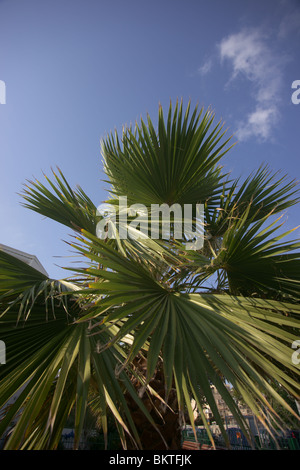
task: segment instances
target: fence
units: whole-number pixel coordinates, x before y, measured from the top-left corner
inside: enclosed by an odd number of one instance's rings
[[[112,433],[108,433],[107,440],[107,448],[105,445],[104,436],[100,434],[93,436],[87,436],[86,438],[82,438],[79,444],[79,450],[105,450],[105,448],[108,450],[116,450],[121,449],[121,444],[120,440],[118,436]],[[74,450],[74,435],[62,435],[58,448],[58,450]]]
[[[300,438],[292,433],[290,437],[277,437],[276,441],[267,433],[254,436],[253,445],[251,446],[245,437],[242,431],[238,428],[228,428],[227,433],[230,444],[230,450],[300,450]],[[211,444],[207,433],[205,429],[198,429],[196,430],[197,440],[201,445]],[[194,432],[190,429],[184,429],[182,433],[182,441],[190,441],[195,442]],[[214,435],[215,445],[219,448],[226,448],[225,440],[222,435]]]
[[[274,450],[278,449],[283,450],[300,450],[300,434],[294,436],[292,432],[290,437],[278,437],[276,441],[267,434],[261,434],[254,437],[254,447],[251,447],[243,435],[242,431],[236,428],[229,431],[228,435],[231,446],[231,450]],[[105,450],[105,444],[103,435],[98,434],[94,436],[89,436],[81,440],[79,447],[79,450]],[[62,436],[57,450],[72,450],[74,447],[74,435],[71,433]],[[108,433],[107,450],[121,450],[121,445],[119,437],[113,433]],[[210,445],[211,443],[209,438],[205,429],[196,429],[197,441],[202,445]],[[193,431],[190,429],[184,429],[182,432],[182,441],[188,441],[195,442],[195,437]],[[215,443],[217,447],[226,448],[225,442],[222,436],[218,435],[214,435]],[[5,439],[0,439],[0,450],[4,448]]]

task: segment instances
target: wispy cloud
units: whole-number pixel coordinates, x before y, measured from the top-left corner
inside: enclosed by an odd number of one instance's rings
[[[274,106],[268,105],[270,106],[261,107],[257,105],[254,111],[249,114],[246,121],[242,123],[238,129],[237,133],[237,137],[242,141],[248,140],[250,137],[254,136],[258,137],[262,140],[266,140],[270,137],[272,133],[273,127],[276,123],[278,118],[278,109]]]
[[[300,9],[298,8],[289,13],[285,16],[282,19],[279,27],[278,38],[283,39],[292,33],[295,34],[297,38],[299,38],[300,32]]]
[[[250,91],[254,99],[254,108],[243,121],[238,125],[237,136],[240,140],[245,140],[253,136],[266,140],[271,136],[273,128],[277,121],[279,114],[279,101],[278,97],[282,86],[282,65],[284,61],[284,57],[280,57],[270,47],[266,36],[258,29],[250,30],[246,29],[224,38],[219,45],[219,53],[222,62],[227,60],[231,63],[233,70],[230,83],[238,77],[242,77],[248,81],[250,85]]]
[[[211,59],[207,59],[198,69],[198,73],[203,76],[210,72],[212,67],[212,61]]]

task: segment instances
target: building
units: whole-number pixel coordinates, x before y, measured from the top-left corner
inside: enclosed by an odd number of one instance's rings
[[[48,274],[38,259],[35,255],[29,254],[11,247],[1,244],[0,245],[0,249],[6,253],[19,259],[33,268],[37,270],[42,273],[48,277]],[[0,345],[0,364],[5,365],[6,361],[5,354],[5,345],[3,340]],[[26,384],[19,390],[20,391],[16,394],[8,401],[3,409],[0,409],[0,420],[1,418],[1,414],[7,405],[14,403],[17,398],[26,385]]]
[[[235,419],[231,411],[218,391],[215,386],[211,387],[213,393],[216,404],[221,417],[222,418],[226,429],[238,426],[238,424]],[[245,419],[248,423],[251,431],[254,435],[258,433],[257,422],[253,413],[251,409],[245,404],[239,402],[238,405],[239,410]],[[231,386],[227,384],[226,387],[229,393],[232,394],[232,390]]]
[[[48,278],[48,274],[38,259],[35,255],[29,254],[11,247],[1,244],[0,245],[0,250],[1,250],[19,259],[35,269],[46,275]]]

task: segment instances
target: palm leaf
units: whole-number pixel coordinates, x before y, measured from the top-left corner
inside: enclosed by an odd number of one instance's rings
[[[168,112],[167,125],[161,107],[159,109],[157,133],[149,116],[146,124],[142,119],[139,127],[137,123],[134,133],[130,128],[124,128],[122,136],[122,145],[117,134],[108,136],[102,143],[102,152],[104,164],[104,169],[111,185],[111,192],[115,195],[126,195],[129,204],[140,203],[145,205],[166,203],[170,206],[174,203],[187,203],[194,204],[209,200],[211,205],[219,191],[223,177],[218,166],[220,159],[228,150],[226,146],[230,139],[224,140],[225,132],[220,122],[213,128],[214,116],[212,112],[208,111],[203,114],[203,108],[199,113],[196,107],[190,118],[190,102],[183,117],[183,105],[177,102],[172,116],[172,103]]]
[[[167,383],[171,383],[171,369],[176,380],[180,404],[186,401],[187,393],[185,389],[187,383],[191,383],[205,391],[207,400],[218,417],[218,411],[209,391],[212,383],[221,388],[220,374],[242,392],[249,405],[257,415],[266,405],[261,390],[268,388],[266,379],[262,379],[260,370],[269,378],[275,378],[297,397],[299,393],[299,388],[294,377],[299,376],[299,371],[291,362],[291,351],[289,346],[295,338],[300,326],[299,317],[300,310],[298,305],[252,298],[234,297],[223,295],[195,294],[191,295],[181,294],[158,283],[140,263],[127,259],[102,242],[91,236],[93,251],[99,253],[99,262],[104,259],[107,267],[112,260],[114,269],[109,271],[98,269],[96,273],[98,280],[90,285],[93,291],[105,292],[105,297],[99,301],[93,311],[80,319],[80,323],[95,317],[102,325],[118,324],[120,328],[118,334],[104,346],[109,348],[129,332],[133,337],[133,342],[123,367],[129,364],[143,345],[149,342],[148,354],[148,380],[150,380],[160,354],[163,360]],[[242,419],[235,404],[227,396],[229,406],[240,420]],[[120,270],[116,271],[118,257]],[[119,298],[123,298],[123,305],[119,304]],[[168,337],[168,331],[172,331],[172,338]],[[90,249],[84,254],[89,258]],[[267,405],[271,414],[273,408]],[[217,418],[221,426],[221,417]],[[196,359],[198,366],[193,365]]]
[[[159,432],[132,379],[149,395],[159,397],[150,383],[162,363],[163,382],[166,386],[166,399],[175,387],[180,414],[186,409],[192,422],[191,397],[200,407],[204,396],[226,440],[226,432],[212,389],[213,384],[221,394],[236,420],[250,440],[250,430],[226,385],[230,383],[269,431],[282,420],[272,403],[278,403],[294,416],[294,412],[273,386],[274,380],[292,397],[299,399],[299,370],[292,360],[291,344],[299,337],[299,266],[298,241],[283,242],[284,234],[275,235],[279,220],[269,224],[270,216],[297,203],[295,184],[273,175],[264,166],[241,184],[238,180],[231,182],[221,172],[220,163],[229,143],[221,122],[215,125],[213,112],[196,109],[190,114],[190,102],[184,112],[182,102],[173,109],[170,103],[166,121],[160,106],[156,130],[149,116],[133,129],[125,127],[121,139],[117,133],[102,141],[104,166],[112,196],[108,201],[116,206],[119,195],[127,195],[128,204],[140,203],[148,207],[155,203],[204,204],[206,231],[203,250],[186,251],[185,240],[152,240],[146,237],[121,239],[117,224],[112,225],[116,239],[97,238],[97,222],[102,220],[92,202],[81,188],[73,190],[60,170],[58,175],[53,172],[54,182],[46,177],[48,188],[37,180],[29,183],[23,194],[26,207],[69,227],[77,233],[77,241],[71,245],[87,264],[72,270],[81,276],[75,280],[52,280],[20,261],[0,251],[0,314],[1,336],[7,347],[7,363],[0,371],[0,409],[6,407],[0,426],[0,436],[16,420],[6,444],[6,449],[57,449],[64,424],[71,411],[75,412],[75,448],[79,445],[92,392],[96,393],[102,427],[106,438],[109,416],[113,416],[124,446],[143,447],[128,399],[135,403],[151,425]],[[133,363],[141,353],[146,359],[146,373],[138,372]],[[218,288],[213,291],[204,284],[215,276]],[[17,393],[16,401],[8,406],[10,399]]]
[[[27,201],[21,205],[41,214],[77,231],[79,231],[83,228],[93,233],[96,226],[96,208],[93,203],[80,186],[76,190],[72,190],[61,170],[58,169],[59,176],[52,170],[55,182],[52,182],[45,174],[45,178],[50,187],[48,188],[38,180],[28,182],[21,194],[23,199]]]

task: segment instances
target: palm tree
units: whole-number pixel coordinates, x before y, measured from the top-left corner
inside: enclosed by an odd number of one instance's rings
[[[24,206],[71,228],[75,232],[70,244],[85,263],[85,267],[72,268],[73,276],[63,280],[53,280],[0,250],[0,312],[1,338],[7,347],[7,363],[0,368],[0,409],[5,410],[0,425],[0,436],[14,423],[6,440],[5,449],[56,449],[65,423],[70,413],[74,413],[75,445],[77,449],[88,409],[97,410],[98,419],[106,437],[108,419],[114,418],[124,448],[155,449],[180,446],[180,428],[185,411],[194,423],[191,399],[195,400],[212,443],[213,439],[201,405],[204,401],[209,405],[226,441],[227,437],[211,388],[216,387],[246,436],[251,440],[250,430],[226,385],[230,384],[270,433],[280,425],[281,419],[272,405],[278,402],[295,419],[296,413],[277,391],[279,383],[289,396],[299,400],[299,369],[292,361],[291,345],[299,335],[299,251],[299,241],[281,241],[291,233],[282,233],[280,220],[283,211],[298,202],[296,183],[262,166],[242,182],[222,173],[221,159],[231,146],[222,122],[215,124],[213,112],[187,108],[177,102],[174,108],[170,105],[166,119],[160,106],[156,130],[149,116],[133,128],[124,128],[121,137],[112,133],[102,141],[103,164],[109,186],[108,204],[115,209],[116,218],[101,213],[81,188],[72,189],[61,171],[53,172],[53,179],[46,177],[46,186],[37,180],[28,182],[22,193]],[[171,219],[169,237],[153,239],[142,235],[129,212],[126,227],[134,237],[123,238],[120,233],[122,212],[118,203],[120,196],[127,197],[128,206],[138,204],[150,210],[152,204],[202,205],[204,217],[204,243],[193,250],[186,248],[194,235],[187,234],[180,240],[174,236],[175,218]],[[17,400],[10,406],[5,405],[18,391]],[[192,215],[193,229],[198,225],[195,210]],[[104,231],[98,232],[99,222]]]

